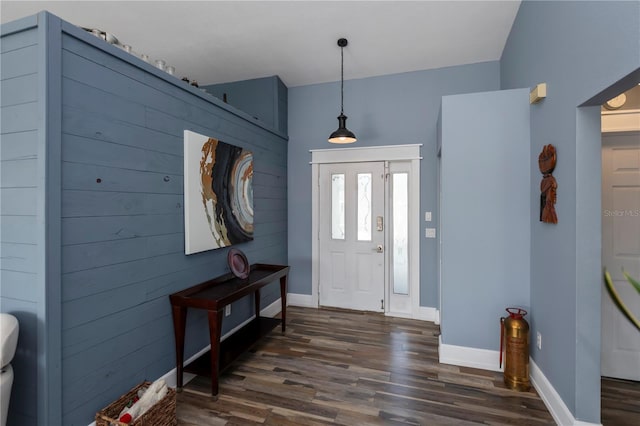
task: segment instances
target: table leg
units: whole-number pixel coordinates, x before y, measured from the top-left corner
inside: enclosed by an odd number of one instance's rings
[[[287,299],[286,301],[287,293],[287,275],[282,276],[280,279],[281,305],[281,329],[282,333],[285,333],[286,325],[286,315]]]
[[[186,320],[187,308],[179,306],[172,306],[172,314],[173,320],[175,341],[176,363],[177,390],[181,391],[183,384],[183,372],[184,350]]]
[[[208,314],[211,350],[211,395],[217,397],[219,385],[219,367],[220,345],[221,331],[223,314],[223,310],[214,311],[209,309]]]
[[[260,317],[261,308],[260,310],[261,302],[261,298],[260,291],[261,290],[257,289],[254,294],[255,314],[257,319],[258,318]]]

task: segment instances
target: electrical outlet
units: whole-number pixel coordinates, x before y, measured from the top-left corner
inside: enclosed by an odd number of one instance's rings
[[[226,305],[225,308],[225,316],[229,316],[231,313],[231,305]]]
[[[536,343],[538,350],[541,350],[542,342],[541,333],[539,332],[537,332],[537,339]]]

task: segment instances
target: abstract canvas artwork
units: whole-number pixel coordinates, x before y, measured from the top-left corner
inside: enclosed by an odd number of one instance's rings
[[[184,130],[184,186],[185,208],[185,254],[191,254],[207,250],[225,247],[253,239],[253,156],[251,151],[223,142],[215,138]]]

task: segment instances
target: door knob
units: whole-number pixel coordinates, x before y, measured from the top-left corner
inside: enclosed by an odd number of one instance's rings
[[[378,253],[383,253],[383,245],[381,244],[379,244],[374,248],[372,250],[377,252]]]

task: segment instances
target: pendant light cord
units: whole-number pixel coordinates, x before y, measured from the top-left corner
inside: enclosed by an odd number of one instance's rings
[[[347,129],[346,124],[347,117],[344,114],[344,48],[348,43],[347,39],[343,38],[340,38],[337,43],[341,50],[340,79],[340,115],[337,117],[338,121],[338,129],[332,133],[328,139],[329,143],[347,144],[355,142],[357,140],[354,133]]]
[[[343,50],[344,49],[341,45],[341,116],[343,113],[343,92],[344,78],[343,73],[344,75],[344,69]]]

